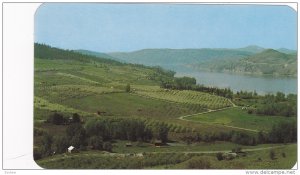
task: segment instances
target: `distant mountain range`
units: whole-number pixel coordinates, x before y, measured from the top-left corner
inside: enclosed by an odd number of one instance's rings
[[[297,72],[297,51],[283,48],[277,50],[271,49],[267,49],[253,45],[248,47],[234,49],[220,48],[215,49],[213,48],[189,49],[146,49],[130,52],[123,52],[103,53],[84,50],[77,50],[77,52],[98,57],[106,58],[124,62],[147,65],[153,66],[157,65],[165,68],[169,68],[172,65],[188,67],[195,69],[212,71],[257,74],[289,75],[296,76]]]

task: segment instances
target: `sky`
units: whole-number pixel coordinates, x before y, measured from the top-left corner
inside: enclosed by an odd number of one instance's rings
[[[197,5],[175,4],[111,4],[89,3],[44,3],[37,10],[35,16],[35,42],[42,43],[55,47],[66,49],[83,49],[100,52],[133,51],[148,48],[171,48],[175,49],[188,48],[239,48],[251,45],[257,45],[266,48],[280,48],[297,49],[297,12],[288,6],[240,5]]]

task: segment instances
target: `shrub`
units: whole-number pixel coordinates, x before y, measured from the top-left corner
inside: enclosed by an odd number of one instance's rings
[[[101,136],[93,136],[89,138],[89,145],[93,148],[91,149],[101,150],[103,147],[103,140]]]
[[[55,112],[54,114],[50,115],[48,119],[47,118],[47,122],[57,125],[60,125],[65,123],[65,117],[64,119],[63,115],[60,114]]]
[[[276,155],[274,150],[271,150],[269,154],[271,160],[272,158],[272,160],[276,159]]]
[[[54,140],[55,151],[58,153],[61,153],[66,152],[67,149],[69,145],[68,138],[64,136],[58,136],[60,137],[56,137]]]
[[[76,113],[74,113],[72,117],[72,122],[75,123],[80,123],[81,122],[80,115]]]
[[[192,169],[210,169],[211,167],[211,163],[207,158],[203,157],[195,157],[188,161],[187,168]]]
[[[112,144],[109,142],[104,142],[103,147],[104,150],[111,152],[112,150]]]
[[[286,154],[284,152],[280,155],[283,155],[281,156],[285,158],[286,156]]]
[[[216,154],[216,158],[220,161],[223,160],[223,154],[220,152]]]

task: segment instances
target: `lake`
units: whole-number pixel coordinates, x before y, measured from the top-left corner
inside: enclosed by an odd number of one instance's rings
[[[288,94],[290,93],[297,94],[297,77],[283,77],[256,75],[247,75],[228,73],[212,72],[202,71],[196,70],[182,66],[166,65],[162,67],[176,71],[176,77],[187,76],[196,78],[198,84],[202,84],[206,86],[211,86],[223,88],[231,88],[234,92],[242,90],[251,91],[255,91],[260,94],[275,93],[279,91]]]

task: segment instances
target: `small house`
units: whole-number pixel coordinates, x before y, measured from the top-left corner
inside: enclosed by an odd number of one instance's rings
[[[132,147],[132,143],[126,143],[126,145],[124,146],[128,147]]]
[[[75,147],[71,146],[67,149],[68,153],[73,153],[78,152]]]
[[[154,145],[156,147],[161,147],[163,145],[161,140],[155,140]]]

